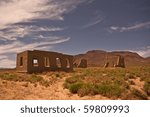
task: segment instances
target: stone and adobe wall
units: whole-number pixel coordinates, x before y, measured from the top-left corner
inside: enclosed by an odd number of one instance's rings
[[[85,59],[81,59],[80,64],[79,62],[78,68],[87,68],[87,60]]]
[[[125,68],[125,61],[123,56],[118,55],[110,58],[107,58],[105,64],[104,63],[104,68],[111,67],[120,67]]]
[[[31,73],[47,71],[73,71],[73,56],[60,53],[54,52],[42,51],[36,50],[32,50],[34,51],[25,51],[21,53],[17,54],[17,61],[16,65],[17,64],[16,68],[18,72],[22,72]]]
[[[120,67],[125,68],[125,64],[124,57],[120,56],[118,56],[117,63],[117,64],[113,66],[115,67]]]

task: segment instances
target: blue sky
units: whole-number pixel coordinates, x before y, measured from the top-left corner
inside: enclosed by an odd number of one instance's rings
[[[14,67],[15,65],[16,53],[27,50],[32,50],[36,49],[41,50],[56,51],[65,53],[70,54],[76,54],[83,53],[89,50],[97,50],[97,49],[109,51],[120,50],[137,52],[139,54],[144,57],[150,56],[150,0],[0,0],[0,67]]]

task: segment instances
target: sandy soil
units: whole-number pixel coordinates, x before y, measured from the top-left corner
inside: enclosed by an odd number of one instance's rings
[[[140,78],[135,78],[137,79],[132,79],[132,80],[135,84],[136,85],[131,85],[131,87],[141,91],[143,92],[144,81],[141,81]]]
[[[70,93],[68,89],[64,89],[64,88],[63,84],[66,78],[70,76],[66,76],[60,79],[56,79],[58,80],[54,82],[48,87],[43,86],[39,84],[38,83],[34,84],[27,82],[17,82],[4,80],[0,79],[0,99],[3,100],[109,100],[110,98],[105,97],[101,95],[89,96],[87,96],[81,97],[76,94],[74,94]],[[135,78],[137,79],[129,79],[134,82],[133,86],[131,83],[130,87],[138,90],[143,93],[146,93],[143,91],[144,81],[141,81],[140,78]],[[52,80],[46,75],[41,75],[44,79],[48,80]],[[150,97],[147,98],[150,99]]]
[[[70,100],[93,100],[105,100],[109,98],[105,97],[104,97],[100,95],[90,96],[79,97],[77,94],[71,94],[68,89],[65,89],[64,90],[63,85],[65,78],[61,79],[59,79],[53,84],[48,87],[45,87],[38,84],[33,84],[26,82],[17,82],[2,80],[0,78],[0,99],[4,99],[9,100],[9,99],[18,100],[25,100],[23,99],[32,100],[65,100],[69,99]]]

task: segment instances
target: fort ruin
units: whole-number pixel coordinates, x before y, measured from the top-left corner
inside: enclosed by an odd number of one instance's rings
[[[120,67],[125,68],[125,64],[124,57],[122,56],[118,56],[117,63],[117,64],[113,66],[115,67]]]
[[[36,50],[32,50],[34,51],[25,51],[17,54],[17,60],[16,64],[17,64],[16,68],[18,72],[33,73],[37,72],[50,71],[73,71],[73,56],[60,53],[54,52],[42,51]]]
[[[78,68],[87,68],[87,60],[85,59],[81,59],[80,64],[79,62]]]
[[[104,64],[104,68],[107,68],[107,67],[121,67],[121,68],[125,68],[125,61],[123,56],[117,55],[118,56],[112,57],[111,59],[108,60],[108,57],[106,58],[106,63]],[[115,63],[117,63],[115,64]],[[117,61],[117,62],[116,62]]]

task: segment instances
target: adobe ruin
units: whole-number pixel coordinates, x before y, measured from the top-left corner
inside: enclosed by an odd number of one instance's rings
[[[112,57],[108,59],[108,58],[107,56],[106,61],[104,65],[104,68],[111,67],[120,67],[125,68],[125,61],[123,56],[118,55],[113,57]],[[115,62],[116,61],[118,62]],[[116,64],[115,65],[115,63],[116,63]]]
[[[36,50],[32,50],[34,51],[25,51],[17,54],[17,61],[16,65],[17,64],[16,68],[18,72],[33,73],[47,71],[73,71],[73,56],[60,53],[54,52],[42,51]]]
[[[118,56],[117,63],[117,64],[113,66],[115,67],[120,67],[125,68],[125,64],[124,57],[120,56]]]
[[[106,62],[104,66],[104,68],[110,67],[109,66],[109,62]]]
[[[78,68],[87,68],[87,60],[85,59],[81,59],[80,64],[79,62]]]

